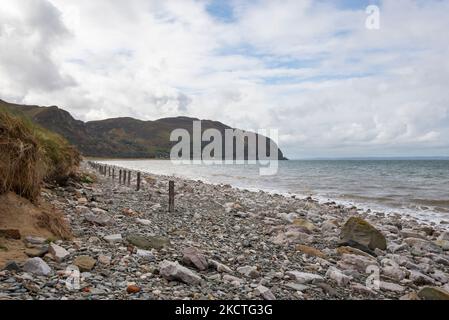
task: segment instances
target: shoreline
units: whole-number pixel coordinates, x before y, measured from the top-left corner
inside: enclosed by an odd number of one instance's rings
[[[152,300],[156,299],[223,300],[250,300],[267,299],[294,300],[427,299],[441,291],[449,298],[449,236],[441,225],[430,226],[398,216],[362,212],[333,203],[321,204],[309,198],[301,199],[268,193],[240,190],[227,185],[213,185],[197,181],[143,173],[141,191],[136,191],[136,176],[133,172],[130,186],[119,183],[117,178],[101,175],[83,161],[82,170],[98,178],[92,183],[71,183],[68,187],[45,190],[42,196],[63,212],[72,229],[74,236],[73,240],[55,241],[42,259],[51,272],[44,275],[32,275],[18,262],[20,271],[0,271],[0,298],[19,299],[87,299]],[[387,247],[371,249],[341,243],[340,235],[350,217],[367,220],[371,236],[385,238]],[[66,287],[67,268],[73,265],[81,269],[80,288],[71,290]],[[168,212],[168,180],[175,180],[175,212]],[[372,275],[368,268],[375,268],[379,275],[377,286],[369,282]],[[45,243],[35,240],[34,244],[27,244],[38,250],[48,249]]]
[[[260,187],[250,187],[240,186],[228,183],[234,188],[244,191],[257,192],[262,191],[270,194],[279,195],[287,197],[308,198],[310,197],[321,204],[334,203],[349,208],[355,208],[359,211],[365,211],[373,214],[380,213],[384,213],[387,215],[394,215],[399,214],[407,218],[412,218],[424,224],[448,224],[448,230],[449,228],[449,218],[448,213],[441,212],[433,210],[428,211],[422,210],[421,211],[410,209],[389,207],[382,204],[379,204],[367,202],[366,203],[350,200],[331,198],[324,196],[312,194],[304,194]],[[218,186],[222,185],[226,185],[226,183],[212,181],[205,178],[197,178],[184,176],[153,173],[150,169],[146,170],[131,168],[123,166],[110,165],[134,171],[139,171],[143,173],[157,176],[170,177],[191,181],[201,181],[204,183]],[[98,159],[99,163],[108,164],[108,162],[125,161],[170,161],[165,159],[110,159]]]

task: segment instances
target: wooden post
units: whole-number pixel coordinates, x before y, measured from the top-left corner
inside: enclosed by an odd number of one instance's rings
[[[127,185],[130,186],[131,184],[131,171],[128,171],[128,178]]]
[[[111,177],[111,167],[109,167],[108,170],[108,176]]]
[[[112,179],[115,180],[115,168],[113,168],[112,171]]]
[[[127,171],[125,170],[123,170],[123,184],[126,184],[126,179]]]
[[[174,212],[174,198],[175,194],[174,187],[174,181],[169,181],[169,212],[172,213]]]
[[[141,177],[141,173],[139,172],[137,172],[137,185],[136,190],[139,191],[140,189]]]
[[[120,168],[119,173],[119,184],[121,184],[122,180],[122,171]]]

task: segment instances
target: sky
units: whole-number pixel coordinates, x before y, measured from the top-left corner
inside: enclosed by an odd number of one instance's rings
[[[74,117],[85,121],[127,116],[148,120],[174,116],[189,116],[220,121],[231,126],[247,130],[278,129],[280,147],[289,158],[397,156],[449,156],[449,0],[314,0],[166,0],[3,0],[0,9],[0,99],[23,104],[56,105],[72,113]],[[379,7],[379,29],[366,28],[366,22],[371,15],[365,10],[371,4]]]

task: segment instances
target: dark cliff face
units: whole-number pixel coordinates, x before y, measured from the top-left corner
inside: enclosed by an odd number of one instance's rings
[[[175,129],[182,128],[192,133],[193,122],[199,119],[184,117],[165,118],[154,121],[144,121],[131,118],[118,118],[86,122],[74,119],[70,113],[57,107],[45,107],[10,104],[0,100],[0,106],[6,107],[15,112],[22,113],[38,124],[65,137],[69,142],[77,147],[84,156],[120,158],[169,158],[171,147],[176,143],[170,141],[170,133]],[[216,129],[224,135],[225,130],[231,128],[217,121],[201,120],[201,126],[203,131],[207,129]],[[277,155],[280,160],[285,159],[280,148]]]

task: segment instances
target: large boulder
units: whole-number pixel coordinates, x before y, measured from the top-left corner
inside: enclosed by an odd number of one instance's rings
[[[358,217],[351,217],[344,225],[341,230],[340,237],[342,245],[346,245],[350,246],[355,247],[364,251],[371,252],[376,249],[386,250],[387,246],[386,238],[383,234],[370,224],[366,221]]]

